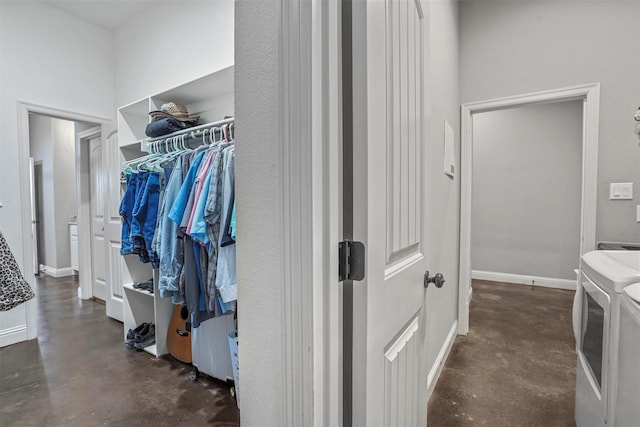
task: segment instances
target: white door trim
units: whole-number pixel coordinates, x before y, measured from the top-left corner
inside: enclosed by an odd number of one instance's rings
[[[33,245],[31,231],[31,222],[25,219],[30,217],[31,202],[29,188],[30,183],[29,172],[30,143],[29,126],[29,113],[42,114],[69,120],[89,122],[104,126],[111,122],[109,118],[80,113],[19,100],[17,101],[18,123],[19,173],[21,201],[21,219],[23,254],[23,260],[24,266],[31,266],[33,262]],[[37,337],[37,312],[35,302],[29,302],[26,308],[27,339],[33,339]],[[30,268],[22,268],[27,283],[34,283],[35,277]],[[79,226],[81,221],[87,221],[88,217],[82,218],[78,217]]]
[[[471,220],[472,178],[473,114],[500,110],[518,106],[583,99],[582,197],[580,254],[595,249],[597,193],[599,110],[600,83],[593,83],[583,85],[464,104],[461,107],[461,192],[459,298],[458,311],[458,334],[467,334],[469,327],[469,307],[471,286]]]
[[[93,276],[92,247],[91,214],[90,191],[90,183],[89,174],[91,173],[89,165],[90,161],[85,155],[85,149],[88,153],[88,141],[93,138],[101,134],[101,126],[96,126],[77,134],[75,149],[76,155],[76,200],[78,200],[78,241],[79,263],[79,295],[81,299],[89,299],[93,297]]]
[[[341,135],[339,31],[339,2],[282,0],[281,57],[279,68],[281,88],[281,162],[283,251],[284,331],[283,349],[285,378],[284,425],[340,425],[342,400],[340,288],[338,278],[337,254],[340,229],[340,167],[339,158]]]

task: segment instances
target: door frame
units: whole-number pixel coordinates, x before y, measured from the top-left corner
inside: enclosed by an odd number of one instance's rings
[[[30,148],[29,113],[41,114],[68,120],[95,123],[103,128],[113,121],[106,117],[85,114],[29,102],[17,100],[18,130],[17,139],[19,150],[19,185],[21,201],[20,209],[21,209],[22,246],[24,265],[29,266],[33,264],[33,238],[31,234],[31,222],[24,219],[30,217],[31,201],[29,188],[30,184],[29,169]],[[27,339],[37,339],[37,309],[36,304],[27,304],[26,317]],[[30,283],[34,283],[35,276],[30,269],[24,269],[25,280]],[[79,216],[78,221],[79,228],[81,222],[86,222],[87,218]],[[80,253],[87,252],[90,248],[79,246]],[[76,158],[80,154],[76,151]]]
[[[463,104],[461,108],[461,163],[460,250],[458,319],[458,334],[467,335],[469,328],[469,305],[471,298],[471,228],[473,123],[474,114],[544,103],[583,100],[582,165],[581,228],[580,255],[595,249],[597,194],[599,112],[600,82],[581,85]]]
[[[38,216],[36,187],[35,166],[35,161],[33,157],[29,157],[29,164],[30,186],[31,208],[30,212],[31,214],[31,229],[33,245],[32,250],[33,255],[32,260],[33,274],[35,275],[39,274],[40,269],[38,248],[40,247],[38,240],[39,240],[40,236],[36,219]]]
[[[93,298],[93,263],[92,258],[93,248],[92,243],[93,239],[91,219],[91,205],[90,200],[91,184],[91,172],[89,154],[89,140],[101,135],[102,131],[102,127],[98,125],[85,130],[77,134],[75,145],[76,155],[76,196],[78,208],[78,243],[79,281],[78,294],[81,299],[89,299]],[[105,144],[102,137],[102,143]]]
[[[236,2],[235,108],[238,143],[236,147],[236,199],[238,206],[238,280],[247,284],[238,288],[242,306],[238,319],[239,334],[244,340],[239,353],[246,375],[240,376],[240,387],[250,398],[240,400],[244,423],[257,424],[322,426],[342,424],[342,352],[341,286],[338,280],[338,242],[341,237],[341,165],[340,26],[340,3],[320,0],[278,0],[267,2]],[[251,257],[268,253],[273,262],[269,264]],[[269,399],[251,399],[265,393],[271,395]],[[271,366],[268,373],[264,371],[265,362]],[[258,203],[266,193],[268,201]],[[264,313],[267,303],[272,312]],[[257,226],[267,221],[270,227]],[[240,313],[255,313],[252,317]]]
[[[317,0],[280,0],[282,21],[280,37],[281,43],[281,59],[278,67],[281,82],[280,99],[281,114],[282,216],[283,237],[284,343],[285,374],[284,425],[340,425],[342,418],[342,289],[338,280],[338,242],[341,238],[342,180],[342,117],[340,36],[341,32],[340,3]]]

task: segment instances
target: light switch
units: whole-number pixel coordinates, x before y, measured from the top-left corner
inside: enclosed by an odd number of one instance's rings
[[[633,197],[633,182],[627,183],[610,183],[610,200],[631,200]]]
[[[640,222],[640,205],[637,205],[636,220],[639,224]]]

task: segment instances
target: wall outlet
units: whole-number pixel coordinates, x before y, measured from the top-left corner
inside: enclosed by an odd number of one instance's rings
[[[627,183],[610,183],[610,200],[631,200],[633,197],[633,182]]]
[[[640,222],[640,205],[637,205],[636,220],[639,224]]]

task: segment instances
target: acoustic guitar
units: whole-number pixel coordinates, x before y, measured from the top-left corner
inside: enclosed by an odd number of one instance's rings
[[[175,305],[173,315],[167,333],[167,342],[168,350],[172,357],[184,363],[192,363],[191,324],[189,320],[190,314],[189,309],[185,306]]]

